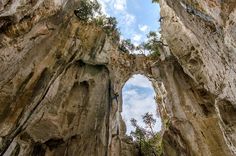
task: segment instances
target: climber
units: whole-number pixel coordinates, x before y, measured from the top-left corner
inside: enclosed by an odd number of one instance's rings
[[[159,22],[162,22],[164,18],[165,17],[160,17],[159,20]]]
[[[118,104],[118,100],[119,94],[118,93],[114,93],[114,95],[112,99],[112,100],[115,99]]]
[[[195,14],[195,12],[194,8],[189,5],[186,5],[186,11],[190,14]]]

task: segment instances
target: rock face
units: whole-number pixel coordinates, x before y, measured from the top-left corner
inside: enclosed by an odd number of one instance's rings
[[[185,72],[191,78],[190,82],[196,84],[188,89],[187,95],[181,90],[182,96],[178,95],[181,101],[178,107],[175,100],[174,105],[179,108],[172,111],[173,117],[177,118],[177,123],[180,124],[178,130],[184,139],[190,150],[188,155],[236,155],[236,100],[235,96],[236,90],[236,43],[236,17],[236,1],[219,1],[215,0],[211,1],[175,1],[167,0],[161,2],[162,7],[161,16],[164,17],[162,23],[162,34],[168,43],[172,53]]]
[[[142,74],[147,76],[152,82],[157,94],[156,98],[164,125],[163,130],[163,148],[165,156],[191,155],[208,156],[226,156],[236,155],[236,35],[236,5],[235,0],[222,2],[217,0],[196,2],[176,0],[161,0],[162,31],[163,40],[170,46],[161,48],[162,55],[160,59],[148,57],[141,55],[129,55],[119,51],[118,43],[104,33],[102,29],[93,24],[86,24],[78,20],[73,12],[79,5],[79,0],[17,0],[0,1],[0,108],[0,153],[5,156],[12,155],[39,155],[100,156],[108,155],[115,156],[130,156],[137,155],[137,150],[131,141],[125,137],[125,125],[121,118],[122,104],[121,90],[126,81],[134,74]],[[119,93],[118,100],[114,99],[114,93]]]

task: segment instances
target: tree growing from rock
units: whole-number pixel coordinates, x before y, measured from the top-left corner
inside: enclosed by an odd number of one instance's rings
[[[125,39],[127,40],[122,40],[120,45],[119,48],[121,51],[128,53],[136,49],[135,48],[134,44],[132,44],[131,39]]]
[[[86,21],[90,20],[94,17],[96,13],[98,14],[102,13],[100,11],[100,4],[96,1],[98,0],[89,1],[91,0],[81,0],[80,3],[80,5],[78,9],[74,10],[74,14],[81,20]]]

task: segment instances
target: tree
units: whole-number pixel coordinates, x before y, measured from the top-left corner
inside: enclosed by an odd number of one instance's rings
[[[74,10],[74,14],[81,20],[87,21],[93,18],[95,14],[96,13],[100,14],[100,4],[96,1],[98,0],[89,1],[91,0],[81,0],[80,3],[80,7],[78,9]]]
[[[147,50],[149,50],[152,56],[153,55],[158,56],[160,55],[159,48],[160,44],[159,46],[159,39],[157,33],[153,31],[150,31],[148,35],[147,34],[148,42],[147,41],[146,46]]]
[[[137,142],[139,150],[139,155],[144,156],[158,156],[162,155],[161,136],[161,134],[157,132],[154,131],[153,128],[156,122],[156,121],[151,113],[146,113],[142,116],[144,124],[146,125],[146,129],[142,127],[137,124],[137,120],[132,118],[130,121],[132,125],[135,129],[135,131],[133,131],[132,130],[131,135],[136,142]]]
[[[142,154],[142,150],[143,150],[142,148],[144,143],[146,139],[146,137],[145,139],[146,134],[145,130],[142,128],[137,124],[137,120],[133,118],[130,120],[132,126],[135,127],[135,131],[133,131],[132,130],[131,135],[138,144],[139,148],[138,146],[139,151],[139,155],[141,156]]]
[[[111,32],[119,31],[117,29],[117,25],[118,23],[115,17],[106,17],[103,22],[103,26],[102,26],[105,32],[110,35],[111,34],[113,33]]]
[[[143,118],[143,122],[145,123],[147,128],[149,128],[152,136],[155,136],[155,132],[154,132],[153,128],[156,122],[157,121],[153,118],[153,114],[146,112],[148,113],[144,113],[146,114],[142,116],[144,117],[141,118]]]
[[[152,31],[151,30],[147,36],[147,40],[146,42],[142,42],[141,44],[136,47],[136,50],[141,52],[143,55],[147,50],[150,54],[150,56],[157,57],[161,56],[160,55],[159,49],[161,45],[162,47],[163,45],[164,44],[160,41],[159,37],[156,32]]]
[[[108,17],[107,20],[107,25],[111,30],[115,30],[117,26],[118,23],[115,17]]]
[[[121,51],[128,53],[131,51],[135,50],[135,46],[132,44],[131,39],[125,39],[127,40],[122,40],[120,45],[119,48]]]
[[[146,46],[146,44],[147,43],[144,42],[140,43],[137,47],[136,45],[136,50],[140,52],[141,54],[145,54],[145,53],[147,49]]]

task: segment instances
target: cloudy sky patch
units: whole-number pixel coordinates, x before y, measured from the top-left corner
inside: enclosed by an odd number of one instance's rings
[[[146,25],[140,25],[138,26],[140,31],[145,32],[147,32],[149,29],[150,28]]]
[[[158,23],[160,9],[159,5],[151,3],[151,0],[98,0],[102,7],[102,11],[106,14],[110,16],[116,17],[116,18],[118,22],[118,27],[121,32],[121,34],[124,38],[125,39],[131,39],[135,44],[139,44],[144,41],[146,40],[146,34],[151,30],[158,30],[160,27],[160,23]]]
[[[156,132],[161,130],[161,122],[160,118],[158,118],[156,114],[157,106],[154,99],[155,93],[151,83],[147,78],[141,75],[135,75],[130,79],[128,80],[123,88],[122,92],[123,98],[123,107],[122,116],[126,124],[127,128],[127,134],[130,134],[131,131],[134,130],[130,122],[131,118],[135,118],[138,122],[139,125],[145,127],[145,125],[142,121],[142,115],[143,115],[147,112],[152,113],[157,121],[155,126],[154,128]]]

